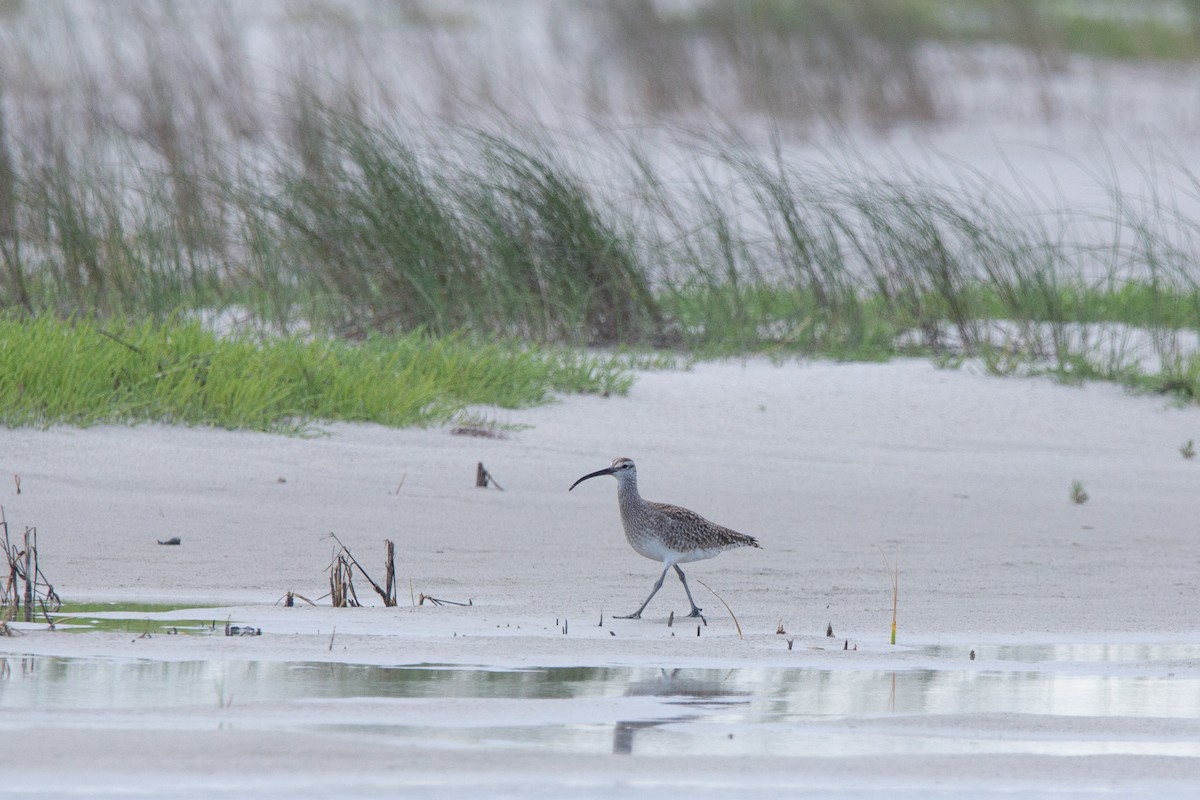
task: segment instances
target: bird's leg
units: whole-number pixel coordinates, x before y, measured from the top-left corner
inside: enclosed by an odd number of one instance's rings
[[[691,605],[691,612],[688,616],[704,619],[701,608],[696,605],[693,599],[684,574],[682,570],[678,565],[673,565],[682,583],[688,598]]]
[[[619,619],[637,619],[641,617],[642,611],[646,608],[650,601],[661,587],[667,573],[670,567],[666,567],[655,584],[650,594],[638,610],[630,615],[613,617]]]

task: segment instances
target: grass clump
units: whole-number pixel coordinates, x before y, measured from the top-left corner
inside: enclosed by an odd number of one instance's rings
[[[548,341],[603,345],[651,338],[662,321],[655,300],[622,226],[620,213],[599,203],[591,188],[540,143],[464,130],[442,131],[452,143],[418,149],[395,133],[358,117],[315,106],[303,121],[307,142],[302,153],[279,160],[275,173],[262,179],[266,193],[251,185],[242,206],[254,229],[268,231],[267,250],[255,259],[287,262],[283,280],[298,285],[310,319],[350,332],[411,330],[420,326],[440,335],[463,329]]]
[[[422,331],[396,336],[375,336],[358,343],[293,337],[255,340],[245,337],[219,337],[196,322],[124,324],[113,321],[103,325],[87,320],[64,321],[48,316],[25,320],[9,315],[0,318],[0,421],[9,426],[153,421],[247,429],[297,431],[313,420],[367,421],[396,426],[445,423],[468,405],[485,404],[513,408],[545,402],[553,392],[625,392],[631,380],[620,357],[589,356],[561,350],[495,342],[478,344],[465,336],[433,337]]]

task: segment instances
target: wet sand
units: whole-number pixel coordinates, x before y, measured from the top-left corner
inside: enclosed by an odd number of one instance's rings
[[[8,682],[43,679],[50,657],[235,663],[330,662],[372,665],[447,664],[509,669],[560,666],[738,670],[851,672],[864,675],[985,674],[998,665],[967,659],[968,651],[1022,645],[1194,643],[1200,630],[1195,601],[1200,583],[1200,463],[1182,458],[1178,446],[1200,435],[1200,411],[1109,385],[1062,386],[1045,379],[997,378],[908,359],[887,364],[771,363],[757,359],[640,375],[629,397],[567,397],[542,409],[487,412],[512,427],[505,440],[451,436],[446,429],[405,431],[338,423],[305,438],[160,426],[0,431],[4,510],[12,534],[37,526],[42,568],[65,601],[171,602],[205,607],[204,615],[262,628],[258,637],[66,633],[35,623],[0,641]],[[183,792],[176,779],[191,774],[205,795],[322,793],[343,777],[353,785],[469,794],[487,786],[515,795],[552,796],[573,785],[586,797],[810,788],[818,794],[997,790],[1133,789],[1183,793],[1199,765],[1194,725],[1147,712],[1000,713],[918,706],[919,727],[947,727],[934,740],[980,739],[977,754],[903,744],[914,717],[884,708],[731,724],[743,735],[802,736],[811,725],[889,727],[864,760],[834,754],[715,757],[710,743],[680,754],[613,755],[527,744],[432,747],[384,733],[325,731],[319,708],[289,718],[295,736],[262,721],[292,701],[222,708],[213,700],[176,725],[175,709],[20,710],[3,715],[27,743],[24,785],[77,794],[99,781],[118,795],[146,785],[162,795]],[[708,623],[698,631],[678,581],[670,576],[640,621],[611,618],[638,608],[659,572],[623,541],[611,478],[570,484],[619,455],[637,459],[643,496],[682,505],[760,539],[763,550],[735,550],[685,568]],[[396,543],[400,606],[388,610],[361,577],[355,583],[363,609],[326,607],[332,531],[380,581],[385,537]],[[1196,681],[1200,665],[1185,649],[1166,660],[1141,657],[1001,665],[1004,670]],[[899,566],[898,646],[888,644],[893,589],[886,561]],[[1158,747],[1071,748],[1072,741],[1125,742],[1125,727]],[[476,462],[483,462],[505,490],[474,488]],[[318,601],[318,607],[275,605],[288,590]],[[517,702],[497,726],[520,725],[526,707]],[[412,605],[420,593],[471,605]],[[445,724],[471,726],[471,712],[447,710]],[[1081,506],[1068,497],[1077,479],[1090,495]],[[1003,753],[1003,739],[1045,743]],[[163,758],[128,757],[161,746]]]

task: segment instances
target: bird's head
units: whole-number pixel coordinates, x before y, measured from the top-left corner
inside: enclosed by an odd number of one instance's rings
[[[636,484],[636,467],[633,461],[628,458],[621,457],[614,460],[611,466],[586,475],[577,480],[568,491],[572,490],[580,483],[591,478],[606,475],[613,475],[622,486],[628,483]]]

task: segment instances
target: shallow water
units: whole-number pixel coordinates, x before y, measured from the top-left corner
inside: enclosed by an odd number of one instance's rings
[[[945,659],[945,665],[907,669],[752,668],[671,670],[619,667],[504,669],[435,665],[379,666],[310,662],[232,661],[160,661],[24,656],[0,657],[0,712],[11,722],[150,727],[209,727],[235,721],[241,727],[319,731],[357,731],[466,748],[536,747],[569,752],[841,756],[858,754],[1020,752],[1067,755],[1144,754],[1200,758],[1200,742],[1190,727],[1173,733],[1170,724],[1192,725],[1200,705],[1200,674],[1193,668],[1177,672],[1160,665],[1200,658],[1200,645],[1131,645],[980,647],[975,661],[963,659],[959,648],[927,647],[921,654]],[[1004,715],[1007,723],[988,726],[989,715]]]

